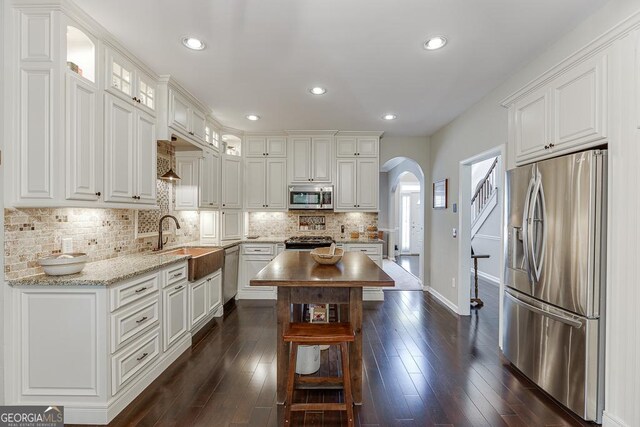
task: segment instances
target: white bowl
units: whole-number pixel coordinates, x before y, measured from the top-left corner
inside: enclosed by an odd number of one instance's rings
[[[45,274],[54,276],[74,274],[82,271],[88,258],[85,253],[72,253],[68,254],[59,254],[44,258],[38,260],[39,265],[43,267]]]

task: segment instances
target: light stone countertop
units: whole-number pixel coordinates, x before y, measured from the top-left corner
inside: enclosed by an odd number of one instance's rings
[[[168,265],[188,260],[190,255],[183,255],[170,254],[162,253],[145,253],[137,255],[128,255],[95,262],[87,263],[82,272],[76,274],[59,276],[52,276],[41,274],[8,281],[9,286],[108,286],[145,273],[160,269]]]
[[[204,244],[198,241],[166,247],[164,251],[159,253],[149,252],[133,255],[122,256],[105,260],[87,263],[82,272],[73,275],[53,276],[42,274],[6,281],[11,286],[109,286],[127,279],[153,271],[158,270],[168,265],[190,259],[190,255],[179,255],[166,253],[171,250],[186,247],[215,247],[226,249],[244,243],[259,243],[270,244],[283,243],[288,237],[259,237],[255,239],[246,239],[223,241],[218,245]],[[348,236],[343,239],[334,236],[336,243],[382,244],[384,240],[363,238],[353,239]]]

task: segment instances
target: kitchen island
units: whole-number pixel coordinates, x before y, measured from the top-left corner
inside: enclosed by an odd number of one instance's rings
[[[348,306],[348,316],[355,332],[355,340],[349,349],[349,356],[354,404],[362,404],[362,287],[394,287],[394,281],[365,254],[358,252],[345,252],[342,260],[335,265],[320,265],[313,260],[308,252],[286,251],[276,257],[250,281],[251,286],[278,286],[277,305],[277,403],[284,404],[286,395],[286,385],[289,361],[289,345],[283,341],[283,334],[287,331],[292,320],[291,305],[315,303],[332,304],[344,304]]]

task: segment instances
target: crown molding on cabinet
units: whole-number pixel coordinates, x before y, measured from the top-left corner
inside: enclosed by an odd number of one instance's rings
[[[600,36],[596,38],[536,78],[532,80],[517,91],[508,96],[501,101],[500,105],[507,108],[515,102],[524,97],[530,94],[573,67],[585,61],[606,49],[617,40],[640,27],[640,11],[622,21]]]

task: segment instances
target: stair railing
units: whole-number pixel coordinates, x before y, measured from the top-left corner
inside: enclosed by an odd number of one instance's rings
[[[498,161],[497,156],[483,179],[478,184],[471,200],[472,210],[472,225],[478,217],[479,217],[487,203],[492,196],[496,188],[496,179],[497,177],[496,168]]]

